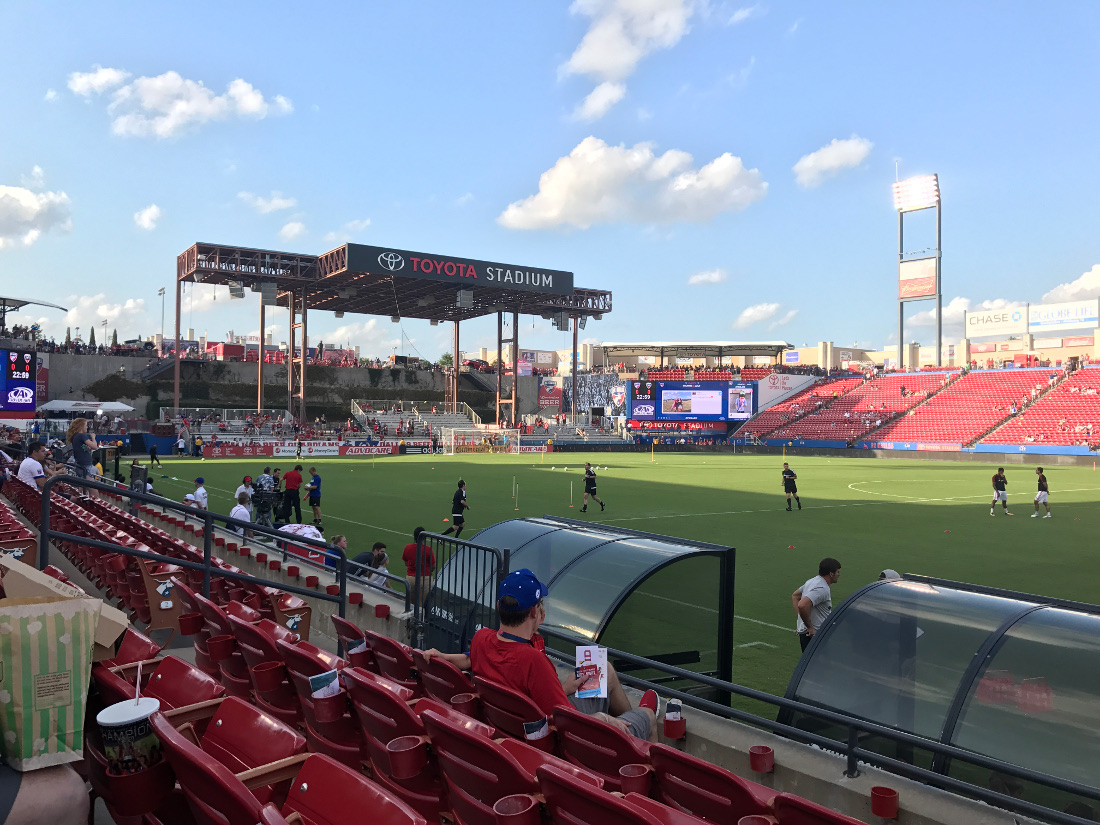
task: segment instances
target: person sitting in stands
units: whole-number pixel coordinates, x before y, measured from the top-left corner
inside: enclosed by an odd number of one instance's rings
[[[477,676],[503,684],[526,695],[549,717],[555,707],[571,705],[583,713],[595,716],[640,739],[656,743],[658,698],[655,691],[649,689],[642,697],[637,708],[632,708],[613,667],[608,664],[608,698],[578,698],[575,694],[580,682],[571,668],[563,679],[545,653],[545,639],[536,631],[546,618],[545,598],[549,591],[529,569],[520,569],[509,574],[501,583],[498,594],[497,608],[501,629],[482,628],[474,636],[467,654],[444,654],[433,648],[424,652],[426,657],[440,656],[463,670],[471,670]]]

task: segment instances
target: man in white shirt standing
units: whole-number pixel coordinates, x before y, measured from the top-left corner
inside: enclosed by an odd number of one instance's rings
[[[247,492],[240,492],[237,497],[237,505],[230,511],[229,517],[243,521],[251,521],[251,515],[249,507],[250,498]],[[229,528],[242,535],[246,535],[246,529],[242,526],[232,526]],[[247,529],[247,537],[251,537],[252,531]]]
[[[62,471],[46,470],[41,462],[45,460],[47,452],[45,444],[40,441],[33,441],[28,446],[27,457],[22,460],[17,472],[17,477],[29,484],[42,488],[47,478],[57,474]]]
[[[199,477],[194,480],[196,489],[194,490],[193,495],[196,502],[196,506],[204,510],[208,509],[208,494],[204,487],[204,477]]]
[[[818,575],[809,580],[792,594],[792,604],[797,617],[797,629],[801,648],[804,652],[812,638],[831,612],[831,593],[830,586],[838,581],[841,568],[840,562],[835,559],[827,557],[820,562]]]

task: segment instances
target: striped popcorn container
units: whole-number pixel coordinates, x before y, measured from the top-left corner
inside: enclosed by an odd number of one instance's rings
[[[0,599],[0,754],[8,765],[19,771],[27,771],[83,759],[83,733],[95,631],[101,605],[100,600],[84,598],[42,597]]]

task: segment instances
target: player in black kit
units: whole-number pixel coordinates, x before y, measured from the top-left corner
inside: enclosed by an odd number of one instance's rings
[[[460,479],[455,493],[454,493],[451,512],[452,526],[445,530],[442,535],[448,535],[453,533],[457,539],[463,528],[464,524],[464,510],[469,507],[466,501],[465,481]]]
[[[589,462],[585,462],[585,488],[583,500],[583,506],[580,512],[586,512],[589,495],[601,506],[601,511],[605,510],[605,503],[596,495],[597,489],[596,473],[592,468]]]
[[[796,483],[797,475],[789,468],[789,464],[784,461],[782,475],[782,480],[786,496],[786,511],[792,511],[791,499],[792,494],[799,510],[802,509],[800,500],[798,496]]]
[[[993,497],[990,513],[991,517],[995,515],[995,506],[999,500],[1002,504],[1005,515],[1009,516],[1014,515],[1007,508],[1007,493],[1006,489],[1007,481],[1004,468],[999,466],[996,474],[992,475]]]

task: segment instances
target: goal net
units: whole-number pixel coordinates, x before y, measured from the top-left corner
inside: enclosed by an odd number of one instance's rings
[[[518,429],[503,429],[497,430],[453,428],[443,430],[442,446],[445,454],[478,453],[504,453],[513,452],[520,442]]]

